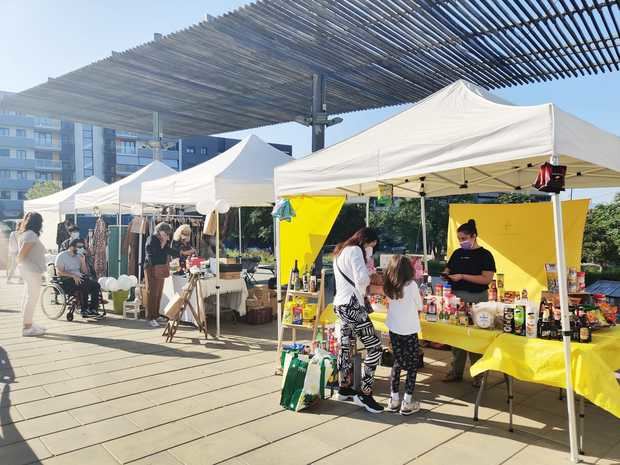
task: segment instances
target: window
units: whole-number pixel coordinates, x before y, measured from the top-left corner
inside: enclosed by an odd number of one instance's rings
[[[35,159],[42,160],[53,160],[53,154],[52,152],[44,151],[35,151]]]
[[[128,140],[118,140],[117,143],[117,152],[127,154],[135,154],[136,152],[136,141]]]
[[[36,172],[35,175],[35,179],[39,181],[49,181],[54,180],[53,174],[51,173]]]
[[[0,128],[0,136],[9,136],[9,128],[1,127]]]
[[[195,147],[193,146],[188,146],[186,149],[186,153],[191,154],[195,154]]]
[[[207,155],[208,151],[207,152],[207,147],[201,147],[201,155]]]
[[[22,191],[18,192],[18,200],[26,200],[26,193],[25,191]]]
[[[11,178],[11,171],[9,170],[0,170],[0,178],[9,179]]]
[[[16,158],[20,160],[26,160],[26,151],[24,150],[16,150]]]
[[[47,132],[35,132],[35,138],[37,143],[41,145],[51,145],[52,143],[52,134]]]
[[[10,155],[10,150],[7,148],[0,148],[0,157],[9,157]]]
[[[0,199],[5,200],[10,200],[11,198],[11,192],[9,191],[1,191],[0,194]]]
[[[90,169],[84,168],[84,175],[85,177],[89,177],[94,175],[94,173],[93,169]]]
[[[17,173],[17,179],[22,180],[27,180],[29,171],[19,170],[15,173]]]
[[[26,137],[26,130],[24,129],[18,129],[20,128],[16,129],[16,137]]]

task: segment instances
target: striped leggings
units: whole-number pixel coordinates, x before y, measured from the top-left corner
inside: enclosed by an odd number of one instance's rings
[[[362,393],[367,394],[372,393],[375,371],[381,359],[382,351],[380,339],[376,334],[372,323],[365,308],[360,305],[357,299],[354,295],[349,304],[336,306],[335,311],[341,321],[341,337],[338,358],[338,366],[341,386],[349,384],[352,377],[352,362],[351,355],[356,339],[360,338],[366,350],[366,356],[363,363],[361,386]]]

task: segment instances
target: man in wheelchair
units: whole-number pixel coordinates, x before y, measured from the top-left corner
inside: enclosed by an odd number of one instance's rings
[[[76,294],[79,300],[82,317],[87,318],[99,317],[98,308],[99,307],[100,287],[98,283],[90,277],[85,255],[85,245],[83,240],[78,238],[70,241],[68,249],[60,253],[56,258],[55,263],[56,273],[61,279],[61,285],[64,291],[68,294]]]

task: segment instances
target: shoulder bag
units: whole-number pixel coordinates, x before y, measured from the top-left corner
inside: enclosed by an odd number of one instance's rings
[[[338,264],[338,257],[336,257],[334,261],[335,265],[339,272],[350,285],[355,289],[357,289],[356,285],[354,283],[341,269]],[[364,307],[367,313],[369,314],[374,312],[371,305],[369,300],[368,297],[364,296],[364,302],[359,304]]]

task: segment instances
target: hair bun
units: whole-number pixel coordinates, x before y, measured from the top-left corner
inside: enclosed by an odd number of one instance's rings
[[[475,227],[476,225],[476,223],[474,219],[469,219],[467,223]]]

